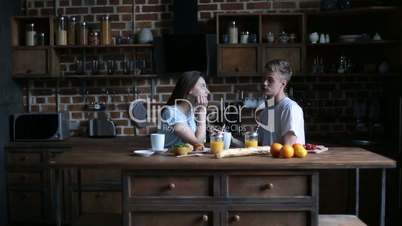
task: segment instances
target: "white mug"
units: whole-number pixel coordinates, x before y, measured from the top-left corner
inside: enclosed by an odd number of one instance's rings
[[[225,132],[223,133],[224,139],[224,149],[226,150],[230,148],[231,140],[232,136],[230,132]]]
[[[164,149],[165,138],[165,134],[161,134],[155,133],[153,134],[151,134],[151,144],[152,150],[160,151]]]

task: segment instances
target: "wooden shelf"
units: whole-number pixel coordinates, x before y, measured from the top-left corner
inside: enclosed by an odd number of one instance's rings
[[[13,46],[12,48],[15,50],[38,50],[47,49],[51,49],[51,46],[46,45],[42,46],[39,45],[35,46]]]
[[[55,45],[54,48],[57,49],[61,49],[78,48],[150,48],[155,46],[152,44],[122,44],[120,45]]]
[[[263,47],[266,48],[295,48],[293,47],[299,48],[303,47],[303,44],[301,43],[263,43]]]
[[[330,16],[349,15],[355,15],[371,13],[379,14],[380,13],[387,13],[393,11],[397,12],[399,9],[398,7],[388,6],[372,6],[370,7],[363,7],[346,9],[342,10],[326,11],[321,11],[309,12],[305,14],[308,16]]]
[[[397,40],[383,40],[381,41],[364,41],[346,42],[335,42],[323,44],[318,43],[316,44],[310,44],[312,43],[307,44],[307,47],[322,47],[341,46],[352,46],[371,45],[381,45],[394,44],[398,44],[401,42]]]
[[[61,78],[66,78],[64,79],[73,78],[84,78],[88,79],[105,78],[157,78],[158,76],[159,75],[153,74],[145,74],[135,75],[117,74],[108,75],[110,74],[89,75],[85,75],[69,74],[65,74],[65,75],[58,77]]]
[[[320,77],[354,77],[358,76],[365,77],[384,77],[397,76],[397,74],[383,75],[381,75],[377,73],[345,73],[341,74],[337,73],[298,73],[294,76],[297,77],[313,77],[311,76]]]
[[[338,226],[342,225],[353,226],[368,226],[363,222],[357,217],[353,215],[319,215],[319,226]]]
[[[257,47],[261,44],[257,43],[249,43],[245,44],[218,44],[219,47]]]

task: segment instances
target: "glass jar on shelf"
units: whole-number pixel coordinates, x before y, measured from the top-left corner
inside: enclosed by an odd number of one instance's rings
[[[68,45],[75,45],[76,43],[76,19],[75,17],[71,17],[69,22],[68,25]]]
[[[258,147],[258,133],[256,132],[246,132],[245,135],[245,148],[254,148]]]
[[[104,16],[102,17],[101,26],[101,44],[104,45],[110,45],[111,43],[112,37],[111,32],[110,17],[108,16]]]
[[[88,43],[88,29],[87,25],[85,21],[83,21],[80,25],[79,33],[78,37],[79,36],[77,40],[78,40],[78,44],[81,45],[87,45]]]
[[[66,20],[64,16],[60,16],[58,19],[57,25],[56,36],[56,45],[67,45],[67,33]]]
[[[26,30],[25,41],[26,46],[35,46],[36,42],[35,44],[36,33],[35,29],[35,25],[34,23],[30,23],[26,26]]]
[[[97,30],[93,30],[89,33],[88,40],[88,44],[91,45],[96,46],[100,44],[100,40],[99,33]]]
[[[216,154],[224,150],[224,138],[222,133],[217,133],[212,135],[211,134],[210,141],[210,149],[213,154]]]

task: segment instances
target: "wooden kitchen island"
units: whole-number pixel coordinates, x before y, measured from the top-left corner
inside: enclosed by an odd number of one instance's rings
[[[77,169],[96,168],[122,169],[122,188],[123,218],[122,222],[124,226],[152,226],[173,225],[178,226],[201,225],[221,226],[236,225],[259,226],[263,225],[322,226],[334,226],[340,224],[339,220],[345,221],[347,226],[364,225],[358,218],[351,216],[319,216],[319,170],[338,169],[356,170],[356,181],[359,181],[359,169],[377,168],[382,170],[381,217],[380,225],[384,226],[385,198],[385,183],[386,169],[396,167],[395,161],[359,148],[349,148],[335,147],[321,154],[310,154],[306,158],[276,159],[266,155],[220,159],[210,156],[177,158],[172,155],[156,155],[146,158],[131,155],[133,149],[139,149],[149,144],[149,140],[142,138],[131,139],[95,140],[88,142],[72,142],[72,149],[49,161],[49,165],[52,169],[52,183],[55,191],[54,200],[58,225],[62,225],[66,208],[63,201],[67,198],[71,187],[68,182],[69,172]],[[356,186],[356,214],[358,214],[359,186]]]

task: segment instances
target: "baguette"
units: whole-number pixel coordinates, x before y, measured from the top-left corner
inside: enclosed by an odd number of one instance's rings
[[[221,158],[230,157],[234,157],[245,156],[263,154],[269,154],[270,152],[270,146],[260,146],[256,148],[235,148],[224,150],[216,154],[215,157],[219,159]]]

